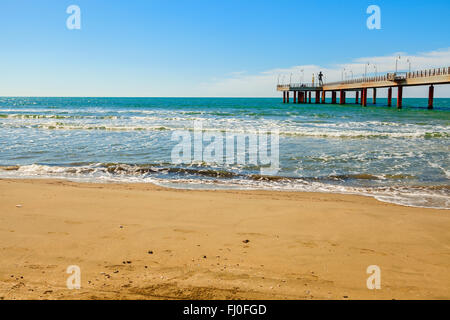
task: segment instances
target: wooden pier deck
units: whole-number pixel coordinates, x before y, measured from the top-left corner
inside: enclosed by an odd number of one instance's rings
[[[289,103],[289,93],[293,92],[294,103],[312,103],[312,92],[314,92],[315,98],[315,103],[325,103],[326,93],[331,91],[333,104],[337,104],[337,92],[339,92],[339,104],[346,104],[346,91],[352,91],[356,92],[355,103],[363,106],[367,106],[368,89],[372,89],[373,93],[373,103],[376,104],[376,93],[377,88],[388,88],[388,106],[392,106],[392,88],[397,88],[397,107],[402,108],[403,87],[414,86],[429,86],[428,106],[429,110],[433,108],[434,91],[434,85],[450,84],[450,67],[432,69],[410,72],[406,72],[388,73],[382,76],[370,77],[366,77],[338,82],[324,83],[324,85],[303,83],[296,83],[277,86],[277,90],[283,92],[283,103]]]

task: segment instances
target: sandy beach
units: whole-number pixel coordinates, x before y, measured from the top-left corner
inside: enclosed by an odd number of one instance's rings
[[[380,202],[370,197],[332,194],[250,191],[200,191],[167,189],[149,184],[94,184],[52,180],[0,180],[0,299],[450,299],[450,211],[407,207]],[[69,290],[66,286],[66,269],[70,264],[81,267],[81,290]],[[381,270],[381,290],[369,290],[366,286],[368,265],[378,265]]]

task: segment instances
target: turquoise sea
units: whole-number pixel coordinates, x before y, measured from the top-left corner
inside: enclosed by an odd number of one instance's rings
[[[435,99],[435,110],[426,110],[427,99],[404,99],[403,109],[386,108],[386,99],[378,99],[376,104],[364,108],[358,105],[283,104],[279,98],[37,98],[5,97],[0,99],[0,178],[62,178],[77,181],[102,182],[147,182],[177,188],[203,188],[212,189],[225,188],[285,190],[359,194],[371,196],[383,201],[412,206],[450,209],[450,99]],[[227,132],[246,133],[261,130],[279,130],[279,170],[276,175],[262,175],[258,164],[197,161],[190,163],[174,163],[171,154],[178,141],[172,140],[174,132],[181,130],[192,132],[195,122],[201,122],[205,132],[221,134]]]

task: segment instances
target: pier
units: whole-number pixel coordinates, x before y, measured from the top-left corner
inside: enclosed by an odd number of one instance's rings
[[[388,73],[384,75],[372,77],[365,77],[337,82],[325,83],[322,86],[317,83],[298,83],[277,85],[277,91],[283,92],[283,103],[290,103],[290,92],[293,92],[293,103],[312,103],[311,98],[312,92],[314,92],[315,98],[314,102],[324,104],[328,92],[331,92],[331,104],[337,104],[337,92],[339,92],[339,104],[343,105],[346,104],[346,92],[355,92],[355,104],[359,104],[363,106],[367,106],[368,100],[368,94],[372,92],[372,104],[376,104],[377,92],[377,88],[388,88],[388,106],[392,107],[392,89],[396,87],[397,91],[396,107],[402,109],[403,91],[404,87],[413,86],[429,86],[428,95],[428,109],[433,109],[434,89],[434,85],[450,84],[450,67],[448,67],[409,72],[402,72]]]

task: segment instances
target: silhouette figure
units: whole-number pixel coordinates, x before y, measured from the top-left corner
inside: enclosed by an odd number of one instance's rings
[[[323,73],[320,71],[318,75],[319,83],[320,86],[323,86]]]

